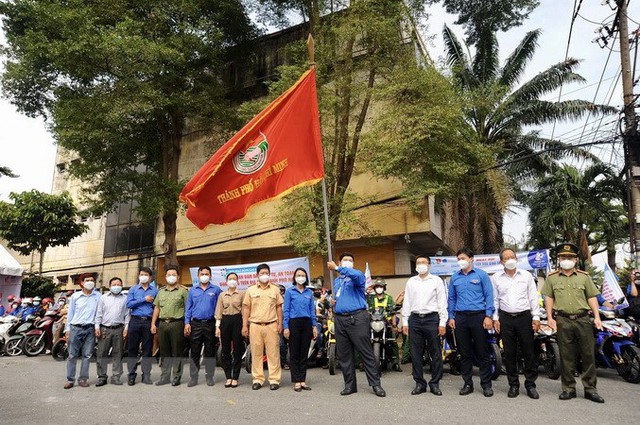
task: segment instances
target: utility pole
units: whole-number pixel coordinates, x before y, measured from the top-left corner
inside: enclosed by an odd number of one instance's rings
[[[637,135],[637,120],[635,112],[635,100],[633,90],[633,78],[630,57],[630,49],[627,10],[628,0],[617,0],[618,12],[617,18],[618,22],[621,62],[621,73],[623,88],[624,110],[624,117],[625,127],[623,136],[625,156],[625,162],[628,180],[629,204],[630,247],[634,257],[635,267],[640,267],[640,144]]]

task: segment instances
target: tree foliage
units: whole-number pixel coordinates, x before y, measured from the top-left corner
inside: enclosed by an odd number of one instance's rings
[[[28,255],[34,252],[40,253],[40,272],[42,272],[42,266],[45,251],[50,247],[61,246],[67,246],[71,240],[83,234],[87,229],[87,225],[77,222],[78,211],[69,195],[65,193],[61,195],[52,195],[33,190],[18,194],[12,193],[8,196],[13,203],[0,202],[0,236],[8,241],[8,246],[24,255]]]
[[[53,298],[57,289],[57,285],[53,282],[53,278],[34,273],[30,273],[22,277],[22,284],[20,293],[22,297],[32,297],[39,296],[43,298],[49,297]]]
[[[8,167],[4,166],[0,166],[0,177],[4,176],[12,178],[14,178],[19,177],[15,174],[14,174],[12,170]]]
[[[88,2],[79,0],[17,0],[0,2],[0,9],[8,45],[5,51],[8,59],[2,81],[5,93],[22,112],[32,116],[41,115],[51,120],[54,136],[59,144],[75,157],[69,172],[84,182],[86,200],[96,213],[102,213],[132,199],[138,200],[140,214],[150,220],[162,217],[165,230],[163,249],[169,263],[177,264],[175,240],[178,194],[183,184],[177,175],[182,146],[188,135],[211,129],[213,124],[223,126],[230,118],[222,77],[226,65],[230,46],[240,46],[256,34],[241,0],[227,0],[216,2],[197,0],[149,0],[142,2],[119,0],[100,0]]]

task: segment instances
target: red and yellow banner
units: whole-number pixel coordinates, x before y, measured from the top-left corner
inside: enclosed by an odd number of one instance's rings
[[[323,161],[316,88],[315,69],[310,69],[297,82],[256,116],[218,150],[184,187],[180,195],[180,200],[187,204],[187,216],[200,230],[211,224],[224,224],[243,219],[251,207],[259,203],[285,194],[300,186],[314,184],[324,177]]]

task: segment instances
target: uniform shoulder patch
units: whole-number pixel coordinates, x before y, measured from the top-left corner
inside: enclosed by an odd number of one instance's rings
[[[554,271],[548,274],[548,276],[554,275],[559,273],[561,271],[559,270],[554,270]]]
[[[585,271],[576,269],[577,273],[583,274],[585,275],[589,275],[589,273]]]

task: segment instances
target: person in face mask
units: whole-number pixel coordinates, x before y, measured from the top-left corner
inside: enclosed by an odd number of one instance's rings
[[[418,395],[427,391],[427,383],[424,377],[422,360],[424,355],[425,343],[431,358],[431,379],[429,383],[429,389],[431,393],[438,396],[442,395],[439,385],[442,375],[443,364],[441,350],[440,337],[445,335],[447,318],[447,302],[444,284],[441,278],[429,273],[431,259],[425,255],[416,257],[416,269],[417,275],[410,278],[406,284],[402,306],[402,317],[403,333],[409,337],[412,363],[412,375],[416,385],[410,394]]]
[[[519,377],[517,363],[519,355],[518,346],[524,359],[525,388],[528,396],[533,399],[539,399],[535,384],[538,374],[538,366],[534,348],[534,334],[540,328],[540,309],[536,283],[530,272],[517,268],[517,257],[515,251],[509,248],[503,248],[500,253],[500,260],[503,266],[503,270],[496,273],[492,276],[495,312],[493,317],[494,321],[494,329],[500,334],[504,349],[504,360],[509,386],[508,397],[513,398],[519,396]]]
[[[472,369],[474,352],[478,360],[481,386],[485,397],[493,396],[488,338],[487,331],[493,327],[492,317],[494,312],[493,288],[489,276],[485,271],[473,267],[473,252],[468,248],[462,248],[456,254],[460,270],[452,275],[449,283],[448,304],[449,325],[455,334],[460,361],[461,375],[465,384],[458,394],[467,395],[473,392]]]
[[[549,274],[541,292],[544,297],[549,326],[557,330],[557,339],[562,366],[561,371],[562,392],[559,396],[559,400],[569,400],[576,397],[576,383],[573,372],[576,368],[576,355],[580,355],[583,370],[582,379],[585,398],[598,403],[604,403],[604,399],[597,393],[597,382],[594,349],[595,342],[593,328],[602,329],[602,325],[599,314],[597,297],[599,291],[587,273],[576,268],[579,249],[574,244],[564,243],[555,247],[561,269]],[[589,310],[593,313],[594,319],[593,326],[589,318]]]
[[[154,308],[153,304],[158,292],[157,287],[149,285],[153,274],[150,268],[146,267],[142,267],[139,271],[137,284],[130,288],[127,297],[127,306],[130,310],[130,322],[128,330],[127,346],[128,356],[127,362],[128,370],[128,385],[135,385],[138,353],[141,343],[142,345],[142,359],[141,363],[142,373],[142,382],[148,385],[152,384],[150,376],[152,365],[153,342],[154,338],[150,328],[151,320]]]
[[[179,284],[179,271],[177,266],[170,265],[165,268],[165,277],[167,285],[160,289],[154,301],[154,309],[151,324],[151,334],[159,333],[159,345],[161,361],[161,374],[160,379],[155,385],[165,385],[169,383],[173,386],[180,386],[183,369],[183,357],[186,341],[184,336],[185,328],[184,324],[186,303],[188,296],[187,290]],[[159,321],[159,327],[155,326]]]
[[[252,363],[252,378],[253,382],[252,389],[257,390],[261,388],[265,380],[262,356],[266,352],[269,374],[270,389],[275,391],[279,388],[281,380],[280,345],[280,334],[282,330],[283,317],[282,306],[284,301],[278,286],[270,283],[270,267],[264,263],[257,266],[256,270],[258,283],[249,287],[243,301],[243,322],[242,335],[250,338],[250,343]]]
[[[122,361],[123,348],[129,322],[129,310],[126,305],[127,297],[122,293],[123,283],[120,277],[112,277],[109,282],[109,291],[102,295],[98,304],[95,322],[95,335],[98,340],[98,344],[96,352],[97,360],[96,364],[98,376],[96,387],[107,385],[107,369],[109,358],[109,352],[111,352],[112,368],[111,384],[122,385],[121,377],[123,372]]]
[[[357,384],[355,370],[354,351],[359,352],[364,366],[368,382],[376,396],[385,397],[386,393],[381,386],[379,371],[374,356],[373,349],[370,339],[370,316],[368,312],[365,293],[366,287],[366,277],[361,271],[354,268],[354,254],[344,252],[340,256],[340,267],[333,261],[327,262],[327,267],[338,272],[338,277],[334,280],[333,287],[335,298],[334,314],[336,338],[336,349],[343,375],[344,387],[340,394],[346,396],[357,392]]]
[[[218,286],[211,283],[211,269],[207,266],[201,266],[198,270],[198,284],[194,284],[188,293],[185,311],[185,318],[184,335],[189,338],[191,356],[190,361],[190,379],[187,386],[192,387],[197,385],[201,361],[201,353],[204,345],[203,361],[205,368],[205,378],[208,386],[214,386],[215,360],[215,342],[214,335],[217,324],[214,316],[219,297],[222,291]]]
[[[295,392],[312,389],[306,385],[307,357],[311,341],[318,337],[313,290],[308,287],[309,281],[307,271],[303,268],[297,268],[294,273],[294,281],[292,286],[285,292],[283,312],[283,319],[284,337],[289,340],[290,364],[291,378]]]
[[[223,292],[218,298],[215,314],[216,322],[216,336],[220,338],[221,348],[221,359],[226,378],[225,388],[237,388],[238,382],[241,366],[242,357],[245,351],[245,341],[242,335],[242,304],[245,294],[238,291],[238,274],[231,272],[226,277],[226,281],[227,291]]]
[[[393,332],[394,324],[396,317],[395,302],[392,296],[386,293],[386,283],[384,279],[378,278],[371,286],[372,290],[372,294],[367,297],[368,310],[371,314],[377,309],[382,309],[385,314],[388,326],[387,327],[387,334],[395,336]],[[399,350],[398,344],[386,344],[387,354],[391,360],[391,369],[397,372],[401,372]]]
[[[75,292],[70,299],[65,332],[68,342],[69,356],[67,362],[67,380],[63,388],[68,389],[73,388],[76,378],[77,359],[81,357],[81,368],[78,380],[79,387],[88,387],[90,358],[92,357],[95,347],[94,323],[98,305],[100,300],[100,292],[94,291],[95,285],[95,279],[93,275],[88,273],[80,276],[80,284],[82,291]]]

